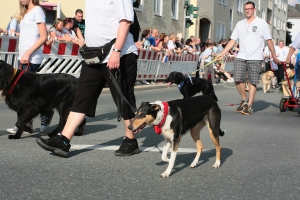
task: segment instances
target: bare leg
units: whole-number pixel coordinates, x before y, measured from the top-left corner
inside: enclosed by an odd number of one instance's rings
[[[242,98],[242,99],[246,99],[247,98],[245,88],[245,86],[243,82],[236,82],[236,87],[240,94]]]
[[[248,105],[252,106],[255,96],[257,88],[255,87],[257,86],[250,83],[249,84],[249,100]]]
[[[63,135],[70,140],[71,140],[74,135],[75,132],[78,126],[81,124],[85,117],[85,114],[81,113],[73,112],[71,111],[69,114],[67,121],[64,128],[62,132],[62,136]]]
[[[131,129],[130,131],[128,128],[129,124],[130,126],[131,119],[127,119],[129,120],[124,120],[125,132],[125,136],[129,138],[130,139],[134,139],[135,137]]]

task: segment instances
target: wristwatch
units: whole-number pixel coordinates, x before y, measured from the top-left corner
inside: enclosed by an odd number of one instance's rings
[[[113,47],[113,51],[117,52],[121,52],[121,50],[114,48]]]

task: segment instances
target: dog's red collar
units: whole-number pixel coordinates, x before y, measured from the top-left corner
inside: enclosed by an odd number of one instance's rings
[[[10,88],[7,94],[8,97],[12,92],[15,86],[21,77],[24,73],[25,71],[22,70],[18,75]]]
[[[162,130],[161,128],[164,123],[165,123],[167,115],[168,115],[168,111],[169,107],[167,102],[162,102],[162,103],[164,106],[163,112],[163,116],[161,121],[158,125],[154,125],[153,127],[156,134],[157,133],[159,135],[161,134]]]

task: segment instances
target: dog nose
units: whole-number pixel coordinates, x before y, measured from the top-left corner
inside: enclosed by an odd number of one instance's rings
[[[129,125],[128,128],[130,130],[132,130],[133,127],[131,126],[133,125]]]

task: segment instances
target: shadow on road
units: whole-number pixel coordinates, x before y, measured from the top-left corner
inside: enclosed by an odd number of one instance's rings
[[[190,165],[193,161],[196,155],[196,153],[178,153],[176,159],[175,165],[173,169],[172,174],[174,174],[188,167],[189,169],[190,167]],[[211,159],[213,159],[215,162],[216,157],[216,153],[215,149],[213,149],[206,151],[202,152],[198,163],[197,162],[197,166],[195,168],[199,167],[207,162]],[[227,158],[231,156],[233,153],[234,152],[230,149],[226,148],[222,148],[221,151],[221,166],[226,162]],[[158,165],[166,165],[167,168],[168,163],[162,161],[155,164]]]

